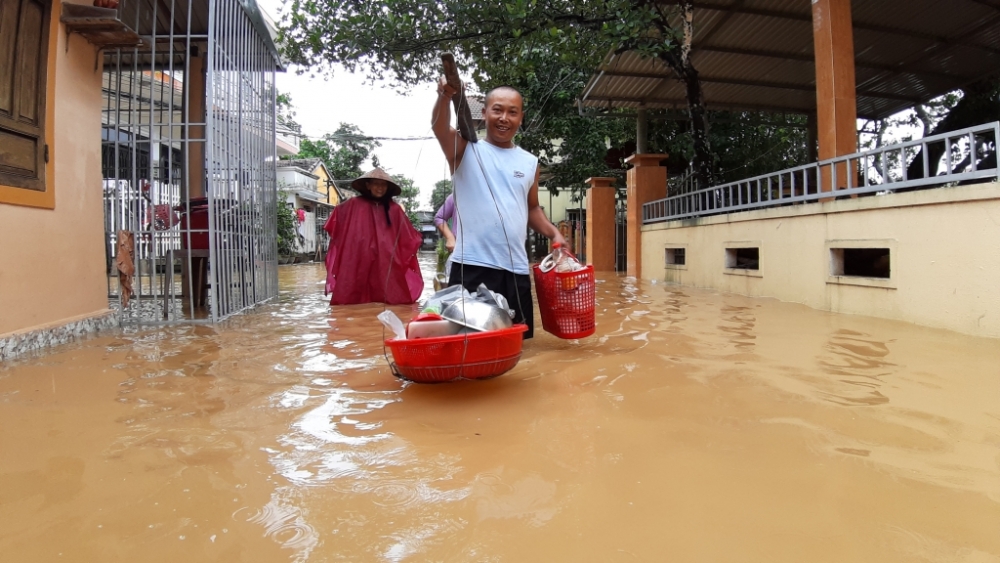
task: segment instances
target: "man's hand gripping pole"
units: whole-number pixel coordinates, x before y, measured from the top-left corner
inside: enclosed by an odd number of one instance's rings
[[[457,92],[452,98],[453,105],[456,113],[459,133],[466,141],[476,143],[478,139],[473,121],[470,107],[464,93],[464,86],[459,76],[457,67],[452,53],[443,53],[441,57],[445,79],[449,86]]]

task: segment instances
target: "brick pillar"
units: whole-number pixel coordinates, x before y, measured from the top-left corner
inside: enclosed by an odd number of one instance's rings
[[[615,243],[615,202],[616,190],[613,186],[615,179],[606,177],[593,177],[587,179],[586,183],[590,185],[586,194],[586,255],[587,263],[593,265],[596,271],[615,271],[615,256],[616,252]]]
[[[851,0],[812,0],[812,8],[817,101],[818,156],[821,160],[857,152],[857,119],[853,32],[851,14]],[[838,166],[837,171],[837,188],[845,188],[848,166]],[[823,169],[823,188],[831,187],[831,169]]]
[[[642,274],[641,263],[641,252],[642,204],[666,197],[667,169],[659,164],[669,156],[665,154],[635,154],[624,161],[633,166],[627,172],[627,275],[639,278]]]

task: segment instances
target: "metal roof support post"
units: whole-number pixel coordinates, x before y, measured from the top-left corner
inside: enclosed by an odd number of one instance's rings
[[[857,152],[857,106],[851,0],[813,0],[812,5],[816,82],[819,159],[823,160]],[[821,188],[825,191],[842,188],[849,174],[847,161],[837,165],[839,182],[835,188],[831,183],[830,169],[825,169]]]

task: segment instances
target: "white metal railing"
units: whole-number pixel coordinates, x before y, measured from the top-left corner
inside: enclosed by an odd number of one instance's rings
[[[964,181],[990,179],[1000,179],[1000,170],[997,165],[997,151],[1000,138],[1000,121],[829,159],[747,179],[693,191],[643,204],[643,224],[770,207],[793,203],[813,202],[829,198],[876,193],[906,188],[941,186]],[[940,158],[931,163],[930,150],[940,151]],[[911,175],[909,168],[916,165],[920,173]]]
[[[668,177],[668,194],[683,194],[692,192],[697,190],[697,180],[693,168],[689,168],[680,175]]]
[[[164,257],[168,251],[181,249],[181,234],[178,226],[179,216],[174,209],[180,202],[180,185],[155,182],[149,183],[148,189],[137,188],[125,180],[104,179],[105,234],[109,256],[115,256],[118,230],[126,230],[135,234],[135,259],[143,260]]]
[[[317,241],[316,215],[312,212],[305,212],[305,220],[301,223],[297,223],[296,228],[299,239],[296,244],[296,251],[302,253],[314,253],[316,249]]]

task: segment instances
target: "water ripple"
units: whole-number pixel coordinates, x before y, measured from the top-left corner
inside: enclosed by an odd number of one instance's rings
[[[305,521],[300,509],[294,506],[283,503],[278,499],[273,498],[270,502],[259,509],[253,509],[246,507],[239,509],[232,514],[233,519],[263,526],[263,536],[272,539],[286,549],[295,550],[295,561],[307,561],[310,553],[319,543],[319,536],[315,529]]]

